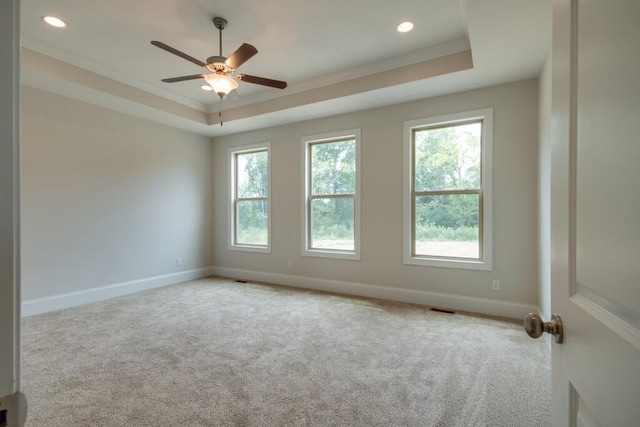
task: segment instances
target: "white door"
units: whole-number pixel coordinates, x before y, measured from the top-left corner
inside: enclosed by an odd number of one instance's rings
[[[552,308],[564,321],[564,342],[552,346],[554,426],[640,426],[640,24],[640,0],[554,0],[552,75]]]

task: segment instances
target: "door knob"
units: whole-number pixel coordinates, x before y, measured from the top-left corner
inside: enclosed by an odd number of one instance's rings
[[[550,322],[543,322],[540,316],[530,312],[524,319],[524,328],[528,335],[533,338],[537,338],[541,336],[543,332],[553,335],[556,343],[562,343],[563,339],[563,325],[560,316],[553,314]]]

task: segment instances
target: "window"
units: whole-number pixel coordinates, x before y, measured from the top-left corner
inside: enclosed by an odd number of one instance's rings
[[[304,171],[305,181],[303,198],[304,202],[303,215],[303,255],[360,260],[360,201],[359,197],[360,175],[359,159],[360,143],[360,129],[346,131],[312,136],[302,138]]]
[[[230,174],[230,230],[229,249],[257,252],[270,252],[270,143],[241,147],[236,147],[229,150]]]
[[[486,270],[492,270],[491,176],[492,114],[491,108],[462,113],[405,122],[404,129],[405,139],[404,244],[404,263],[408,264]]]

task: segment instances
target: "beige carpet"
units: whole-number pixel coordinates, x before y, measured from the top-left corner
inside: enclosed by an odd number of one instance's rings
[[[208,278],[24,319],[23,326],[23,387],[29,401],[28,426],[477,426],[550,426],[550,358],[542,340],[530,340],[518,324],[469,315],[437,313],[420,306],[349,297],[268,285],[235,283],[224,279]]]

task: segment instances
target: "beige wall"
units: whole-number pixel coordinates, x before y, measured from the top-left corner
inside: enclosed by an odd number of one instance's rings
[[[30,300],[206,267],[212,263],[213,148],[211,139],[25,86],[22,95],[22,255],[22,299]],[[176,267],[176,257],[183,258],[183,267]]]
[[[537,305],[537,183],[538,79],[533,79],[510,84],[398,105],[217,138],[214,145],[214,265],[224,271],[269,273],[264,279],[291,276],[441,293],[522,304]],[[402,161],[403,121],[475,109],[494,107],[494,193],[494,271],[488,272],[402,265]],[[306,257],[301,256],[301,136],[353,128],[362,128],[362,261],[352,261]],[[227,250],[228,209],[227,192],[228,174],[227,151],[230,147],[266,141],[272,142],[272,254],[243,253]],[[502,292],[491,291],[491,279],[500,279]],[[287,268],[287,260],[292,260],[293,268]]]
[[[331,290],[342,290],[341,284],[359,284],[361,290],[383,287],[391,292],[375,294],[396,299],[394,292],[404,292],[403,301],[415,291],[428,293],[427,299],[440,295],[465,298],[467,310],[484,301],[531,306],[538,306],[537,218],[538,208],[538,79],[533,79],[479,90],[223,137],[210,139],[31,88],[23,88],[23,285],[23,300],[31,300],[213,266],[221,273],[253,273],[264,281],[296,283],[301,280],[323,289],[322,281],[335,283]],[[476,109],[494,107],[494,271],[488,272],[402,265],[402,121]],[[362,261],[301,257],[301,136],[360,127],[362,134]],[[229,147],[270,141],[272,145],[272,254],[246,253],[228,250],[227,151]],[[491,291],[491,279],[500,279],[503,291]],[[184,259],[181,269],[175,265],[176,256]],[[448,305],[446,297],[436,305]]]

